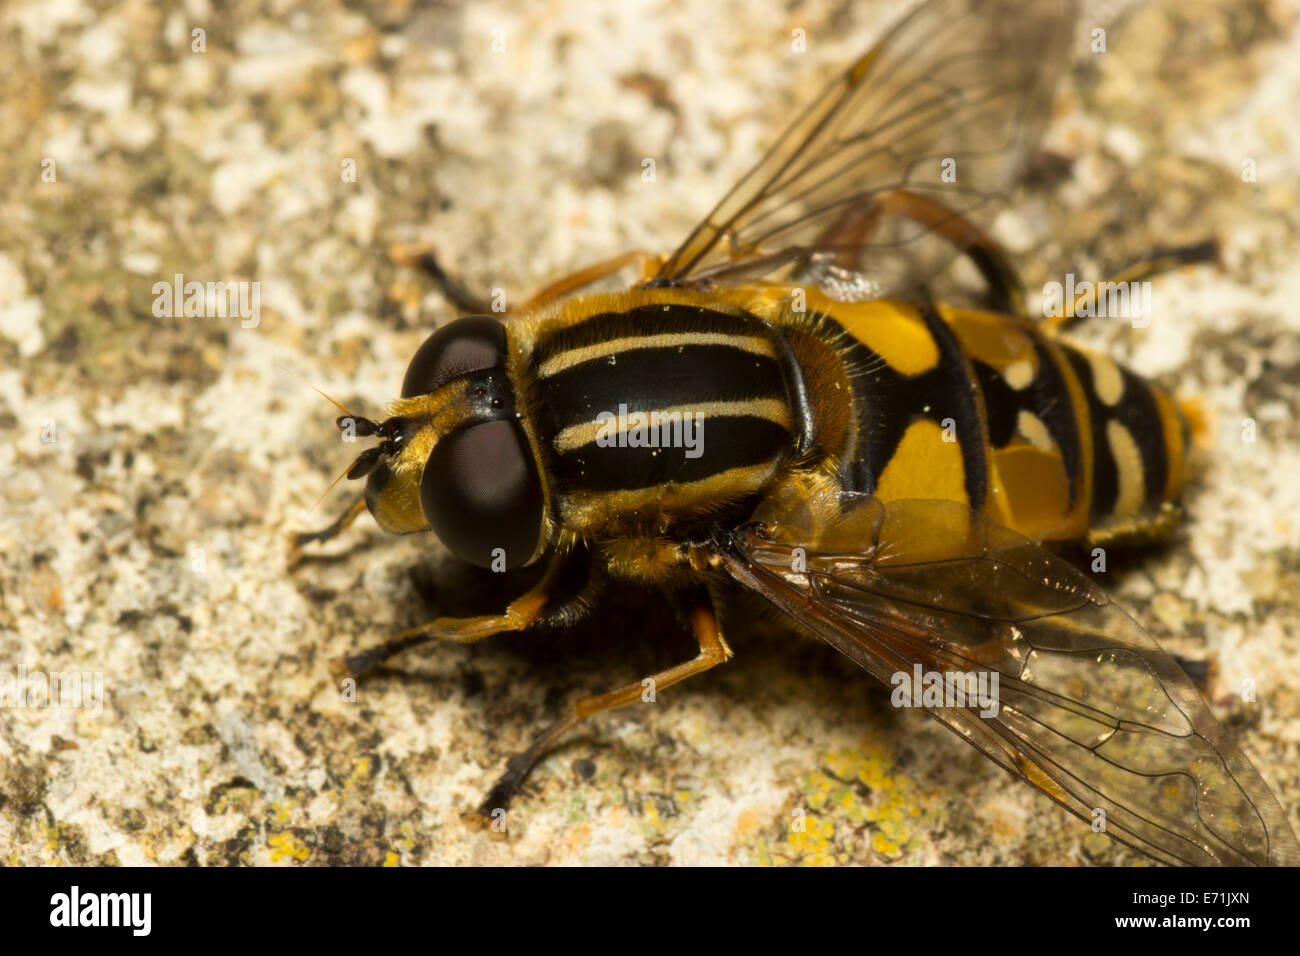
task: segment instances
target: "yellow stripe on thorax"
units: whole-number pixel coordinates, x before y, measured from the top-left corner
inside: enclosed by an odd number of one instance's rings
[[[681,348],[704,345],[723,345],[771,358],[775,357],[775,351],[770,341],[758,336],[743,336],[721,333],[699,332],[641,335],[630,335],[564,351],[543,362],[537,370],[538,378],[546,378],[583,363],[597,359],[613,357],[632,349],[668,348]]]

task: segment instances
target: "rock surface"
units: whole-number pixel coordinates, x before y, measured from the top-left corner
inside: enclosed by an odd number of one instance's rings
[[[468,287],[522,296],[552,278],[628,248],[670,249],[758,154],[790,113],[892,18],[897,3],[475,3],[281,2],[272,21],[259,3],[18,1],[0,10],[0,671],[101,673],[103,707],[0,709],[0,852],[9,864],[1138,863],[1142,858],[1097,836],[914,712],[894,711],[886,693],[829,650],[733,614],[734,662],[640,706],[596,719],[541,765],[502,839],[466,827],[459,818],[562,701],[629,681],[691,654],[689,640],[655,599],[627,592],[576,632],[417,650],[343,700],[329,661],[444,612],[497,609],[525,583],[458,569],[427,536],[389,540],[366,517],[316,558],[288,567],[286,535],[327,522],[347,499],[339,489],[306,514],[347,460],[328,403],[276,366],[285,366],[364,415],[394,396],[412,351],[452,310],[426,280],[386,258],[390,241],[431,240]],[[1294,0],[1161,0],[1151,5],[1089,3],[1046,147],[1069,161],[1028,191],[998,225],[1033,289],[1070,271],[1095,278],[1157,245],[1221,237],[1223,268],[1186,269],[1156,280],[1150,328],[1098,319],[1078,336],[1201,400],[1218,425],[1184,525],[1167,548],[1112,565],[1108,582],[1170,651],[1211,662],[1208,695],[1296,820],[1300,795],[1300,240],[1296,214],[1300,176],[1300,8]],[[185,280],[260,282],[259,319],[156,316],[154,284]],[[1107,30],[1107,52],[1086,51],[1093,26]],[[1242,680],[1255,681],[1258,703],[1240,701]],[[807,53],[791,52],[794,29],[806,30]]]

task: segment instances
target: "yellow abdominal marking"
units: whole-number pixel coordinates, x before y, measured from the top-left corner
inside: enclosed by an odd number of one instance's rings
[[[1141,511],[1145,495],[1145,485],[1143,465],[1139,449],[1129,430],[1117,421],[1111,420],[1107,425],[1107,438],[1116,462],[1118,482],[1118,493],[1113,513],[1118,517],[1133,515]]]
[[[1033,364],[1026,360],[1020,360],[1007,365],[1002,371],[1003,378],[1012,389],[1019,391],[1028,387],[1032,382],[1035,376],[1035,370]]]
[[[939,360],[939,349],[916,309],[901,303],[876,301],[862,304],[834,304],[831,314],[851,335],[878,355],[892,368],[903,375],[916,375],[935,367]]]
[[[1017,421],[1017,430],[1020,436],[1036,448],[1046,451],[1052,451],[1054,443],[1046,426],[1041,419],[1028,410],[1022,409],[1019,414]]]
[[[1094,390],[1098,398],[1105,404],[1113,407],[1120,402],[1124,389],[1124,382],[1119,368],[1115,362],[1108,357],[1095,353],[1087,353],[1093,377]]]
[[[944,431],[937,423],[921,419],[908,428],[878,482],[876,496],[886,501],[904,498],[935,498],[967,503],[963,457],[958,442],[943,440]]]

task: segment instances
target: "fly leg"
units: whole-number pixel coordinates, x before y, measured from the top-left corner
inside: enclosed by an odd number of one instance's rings
[[[545,287],[534,295],[525,305],[524,309],[531,309],[563,297],[604,278],[634,263],[640,263],[644,275],[648,276],[663,260],[662,256],[638,250],[607,259],[558,280]]]
[[[301,556],[301,550],[304,545],[315,542],[321,543],[331,540],[348,527],[365,509],[364,495],[358,495],[354,501],[336,520],[326,527],[314,532],[305,532],[293,534],[290,538],[289,551],[289,563],[294,565]]]
[[[461,314],[491,314],[495,311],[489,302],[470,293],[457,281],[447,274],[439,262],[431,244],[393,244],[389,250],[389,256],[396,264],[420,268],[431,279]],[[567,295],[604,278],[633,263],[641,263],[643,272],[648,275],[662,260],[661,256],[641,251],[633,251],[600,262],[558,280],[543,288],[525,303],[524,309],[536,307]]]
[[[900,188],[848,205],[843,213],[811,244],[813,248],[842,248],[843,254],[835,264],[850,270],[857,268],[862,246],[868,242],[886,215],[909,219],[947,240],[979,270],[987,285],[991,308],[1018,316],[1026,316],[1025,296],[1019,275],[997,242],[961,214],[947,206],[914,192]]]
[[[462,315],[477,314],[488,314],[492,312],[490,304],[466,290],[464,286],[447,274],[438,260],[432,245],[425,243],[394,243],[388,248],[389,257],[397,265],[419,268],[436,284],[444,296]]]
[[[505,771],[476,810],[467,815],[472,822],[486,825],[496,811],[504,811],[534,766],[563,735],[589,716],[637,702],[648,689],[657,692],[710,669],[733,656],[719,629],[713,604],[706,591],[695,596],[688,615],[690,625],[700,651],[693,659],[607,693],[583,698],[573,703],[565,714],[551,725],[524,751],[509,760]]]
[[[939,203],[904,189],[899,189],[886,194],[881,200],[883,211],[905,216],[931,228],[950,242],[976,267],[986,282],[991,305],[994,309],[1017,316],[1027,316],[1027,309],[1024,288],[1018,272],[999,244],[980,228],[960,214]]]
[[[1071,303],[1063,303],[1061,311],[1044,319],[1043,326],[1053,332],[1065,331],[1084,320],[1087,316],[1079,316],[1077,312],[1095,298],[1099,286],[1142,281],[1186,265],[1218,262],[1220,250],[1218,240],[1212,237],[1199,243],[1156,249],[1104,282],[1093,285],[1091,291],[1079,293]]]
[[[510,603],[502,614],[458,618],[444,617],[406,631],[366,651],[337,660],[333,668],[340,677],[361,678],[392,657],[414,647],[435,641],[473,643],[495,634],[537,627],[564,627],[576,622],[590,610],[604,580],[593,571],[588,553],[584,548],[553,558],[542,580],[533,588]]]

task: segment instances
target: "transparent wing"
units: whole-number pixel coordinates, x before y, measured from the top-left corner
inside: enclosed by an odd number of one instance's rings
[[[835,299],[862,300],[913,286],[942,268],[960,248],[982,257],[1000,255],[981,235],[1016,181],[1048,118],[1052,90],[1065,65],[1073,21],[1073,0],[1036,0],[1010,8],[991,0],[929,0],[909,13],[812,103],[663,265],[655,281],[661,284],[748,283],[788,266],[798,280],[816,283]]]
[[[986,674],[986,689],[997,675],[996,707],[968,699],[918,700],[929,713],[1002,766],[1089,822],[1104,810],[1105,832],[1163,862],[1199,865],[1300,864],[1300,848],[1281,808],[1256,769],[1227,737],[1184,672],[1133,619],[1082,574],[1044,549],[952,502],[921,500],[882,503],[873,497],[846,493],[806,501],[786,500],[768,504],[718,552],[732,578],[757,592],[886,683],[922,672]]]

